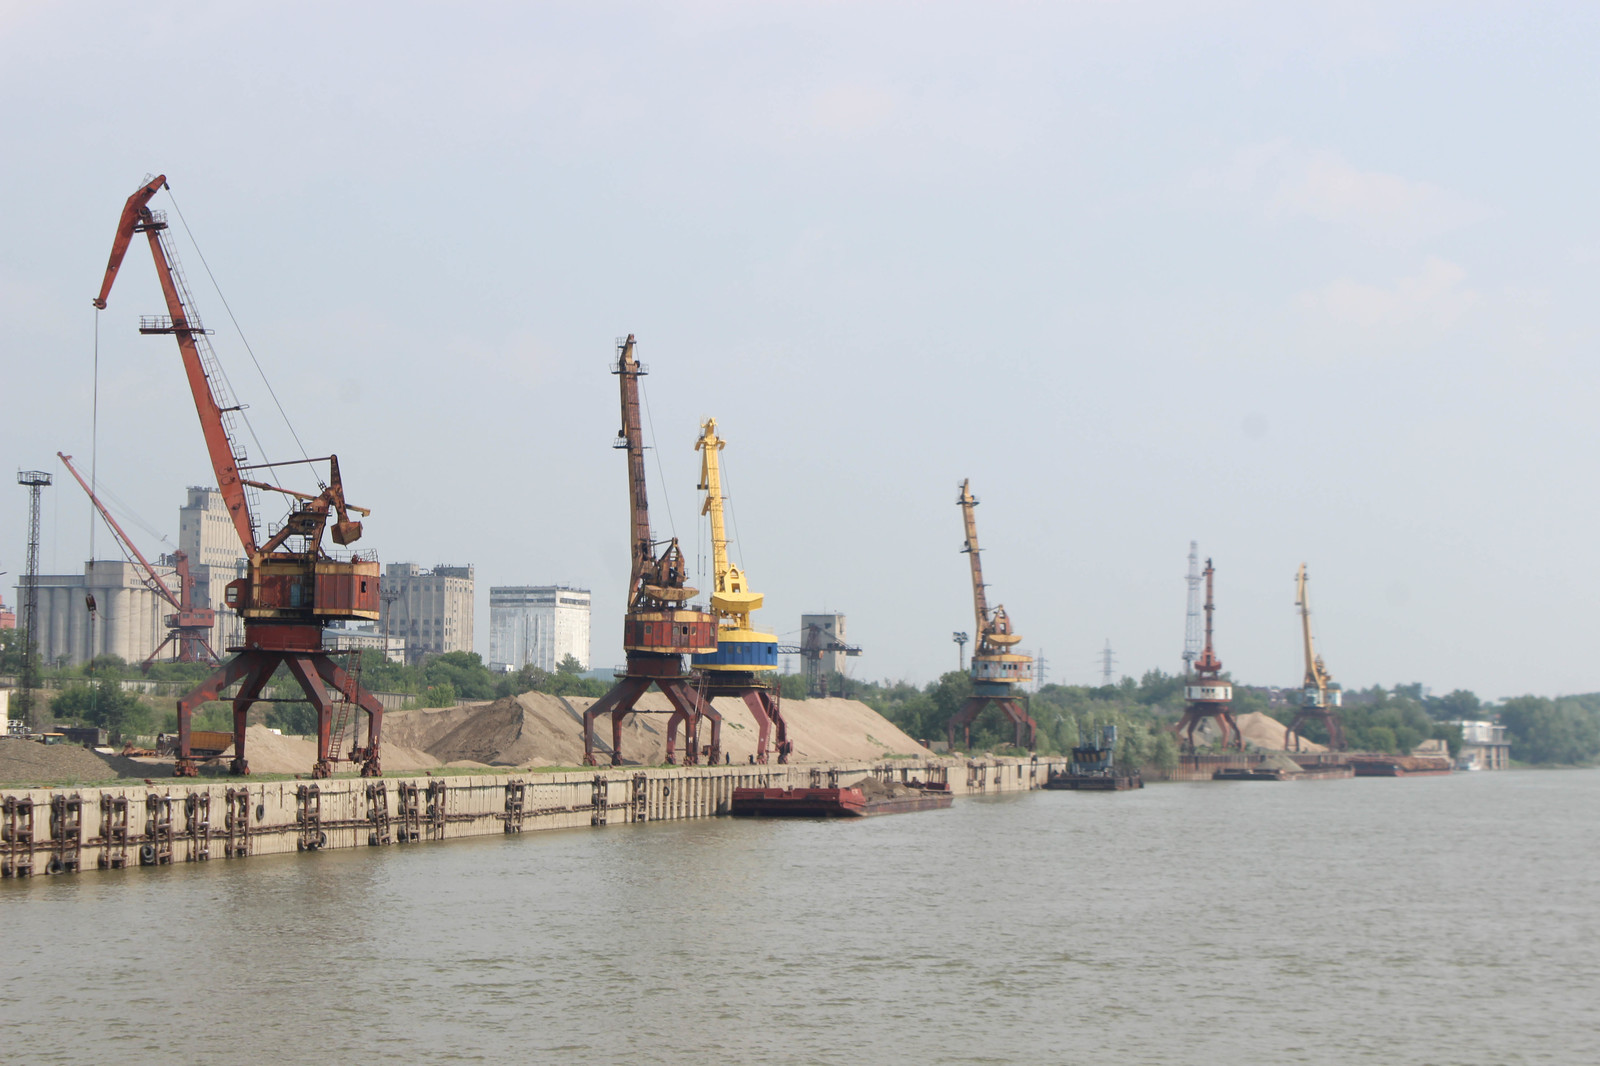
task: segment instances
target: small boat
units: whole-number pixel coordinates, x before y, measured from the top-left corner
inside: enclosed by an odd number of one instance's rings
[[[1103,726],[1099,743],[1092,742],[1073,748],[1067,771],[1050,773],[1042,787],[1048,790],[1120,791],[1144,788],[1142,777],[1137,770],[1118,770],[1113,763],[1117,735],[1115,725]]]

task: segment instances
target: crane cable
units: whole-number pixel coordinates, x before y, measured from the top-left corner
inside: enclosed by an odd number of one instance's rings
[[[647,393],[641,379],[638,382],[651,438],[650,449],[656,451],[657,459],[658,473],[662,486],[662,500],[668,512],[669,522],[673,538],[677,537],[676,529],[670,502],[670,496],[660,457],[660,450],[657,446],[655,431]]]
[[[98,417],[99,339],[100,310],[97,306],[94,312],[93,373],[91,429],[91,495],[97,490],[97,451]],[[91,505],[89,517],[89,561],[93,562],[95,555],[95,545],[96,517],[95,510]]]
[[[236,318],[189,226],[169,185],[166,191],[184,227],[186,233],[233,325],[279,413],[306,462],[310,463],[309,454],[294,427]],[[317,474],[319,489],[328,487]],[[251,433],[255,436],[252,426]]]

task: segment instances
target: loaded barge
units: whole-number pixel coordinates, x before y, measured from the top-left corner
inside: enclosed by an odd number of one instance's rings
[[[946,782],[884,783],[871,776],[848,786],[814,787],[746,787],[733,790],[730,813],[736,816],[765,817],[849,818],[913,812],[946,808],[953,804],[953,796]]]

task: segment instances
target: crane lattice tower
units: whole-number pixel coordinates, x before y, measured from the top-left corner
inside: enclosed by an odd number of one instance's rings
[[[23,633],[22,637],[20,691],[18,695],[18,707],[23,721],[31,729],[34,693],[39,685],[36,636],[42,488],[52,485],[52,474],[44,471],[24,471],[17,474],[17,482],[29,489],[29,530],[26,562],[22,592]]]
[[[1182,657],[1184,677],[1188,676],[1201,649],[1202,642],[1201,598],[1200,589],[1202,579],[1199,566],[1198,546],[1196,541],[1191,541],[1188,559],[1186,631]]]

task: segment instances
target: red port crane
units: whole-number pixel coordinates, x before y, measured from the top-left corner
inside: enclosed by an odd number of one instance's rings
[[[696,733],[702,716],[711,719],[710,762],[720,760],[721,716],[684,667],[683,656],[714,653],[718,650],[717,621],[715,614],[685,605],[699,590],[685,585],[686,565],[675,536],[658,557],[650,529],[640,413],[639,378],[649,371],[635,356],[635,338],[631,334],[618,345],[618,357],[611,371],[620,379],[622,426],[613,446],[628,451],[632,560],[624,639],[627,667],[611,689],[584,713],[585,765],[596,765],[594,722],[601,714],[612,714],[611,765],[622,765],[621,743],[623,720],[650,686],[655,685],[674,707],[668,722],[666,761],[675,763],[677,726],[685,724],[685,764],[695,765],[700,757]]]
[[[219,665],[221,660],[210,644],[210,635],[215,622],[215,612],[210,608],[194,606],[195,580],[190,570],[187,554],[180,550],[173,553],[173,567],[179,588],[177,595],[134,544],[71,462],[71,456],[58,452],[58,457],[83,488],[95,508],[142,574],[146,585],[168,602],[176,611],[163,619],[168,629],[167,637],[140,663],[141,672],[148,673],[151,665],[168,644],[173,644],[176,662],[205,662]]]
[[[367,776],[378,776],[382,705],[359,684],[359,671],[346,671],[322,647],[322,632],[328,621],[379,618],[379,565],[375,557],[335,558],[321,546],[325,530],[339,546],[351,544],[361,536],[363,526],[349,514],[371,512],[345,502],[337,456],[293,461],[329,464],[328,480],[315,495],[244,477],[242,473],[294,463],[249,463],[233,418],[243,408],[233,401],[166,236],[166,217],[148,204],[168,184],[163,174],[148,181],[129,197],[121,214],[96,308],[103,309],[134,234],[146,235],[169,313],[141,318],[140,333],[175,336],[218,485],[249,563],[247,576],[226,585],[225,600],[244,620],[244,639],[236,654],[177,704],[179,737],[174,776],[193,776],[197,772],[190,744],[192,712],[235,683],[232,774],[249,774],[244,745],[247,713],[280,665],[287,668],[318,715],[318,757],[312,775],[326,778],[339,758],[338,743],[357,707],[367,715],[366,744],[353,746],[347,756]],[[292,508],[280,528],[259,543],[252,490],[274,491],[290,497]]]
[[[1199,658],[1194,662],[1192,675],[1186,679],[1185,695],[1187,702],[1184,714],[1174,728],[1184,749],[1192,753],[1195,749],[1194,733],[1202,720],[1208,718],[1216,720],[1221,736],[1222,749],[1233,747],[1243,752],[1243,738],[1231,709],[1232,683],[1221,676],[1222,663],[1215,653],[1213,644],[1214,572],[1212,561],[1208,557],[1203,574],[1205,585],[1204,624],[1204,646]]]

